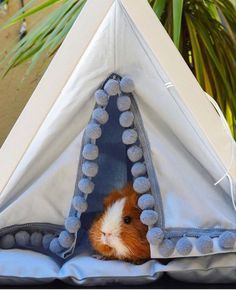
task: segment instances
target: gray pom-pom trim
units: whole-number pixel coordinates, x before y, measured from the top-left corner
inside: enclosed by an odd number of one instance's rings
[[[70,233],[76,233],[79,229],[81,227],[81,223],[79,218],[75,217],[68,217],[65,221],[65,229]]]
[[[131,100],[129,96],[119,96],[117,100],[117,106],[119,111],[123,112],[129,110],[131,105]]]
[[[227,231],[223,232],[219,237],[219,244],[221,248],[226,249],[233,249],[236,241],[236,236],[233,232]]]
[[[140,216],[140,219],[142,223],[149,226],[153,225],[157,222],[158,218],[158,213],[152,210],[143,210]]]
[[[196,243],[196,247],[200,253],[204,254],[208,254],[208,253],[212,252],[213,246],[213,242],[211,238],[207,235],[203,235],[197,239]]]
[[[54,236],[53,234],[45,234],[43,237],[42,242],[43,248],[46,250],[48,250],[51,242],[53,240]]]
[[[175,246],[175,245],[172,240],[168,239],[164,239],[160,245],[159,246],[159,253],[164,257],[168,257],[174,252]]]
[[[89,161],[85,161],[82,165],[82,170],[83,174],[89,177],[95,177],[97,175],[98,171],[98,164],[95,162]]]
[[[176,250],[177,250],[179,254],[184,256],[189,255],[192,250],[192,246],[193,248],[191,241],[186,237],[184,237],[179,240],[178,241],[176,245]]]
[[[28,232],[24,231],[20,231],[16,233],[15,236],[16,244],[22,247],[24,247],[28,245],[29,245],[30,240],[30,236]]]
[[[88,194],[92,193],[94,189],[95,186],[93,182],[87,178],[83,178],[79,181],[78,186],[79,190],[83,193]]]
[[[109,96],[113,96],[117,95],[120,91],[119,82],[116,80],[111,79],[107,81],[104,87],[104,89],[107,93]]]
[[[82,154],[83,157],[88,160],[94,160],[98,158],[99,150],[98,151],[98,146],[94,144],[86,144],[83,149]]]
[[[124,131],[122,135],[122,142],[127,145],[129,145],[133,144],[137,141],[138,137],[138,135],[136,131],[137,130],[131,129],[128,129],[124,130]]]
[[[62,231],[59,236],[58,240],[60,244],[63,248],[70,248],[72,245],[74,241],[74,239],[73,235],[66,231]]]
[[[103,124],[107,123],[107,122],[109,118],[109,116],[106,110],[101,108],[97,108],[93,111],[92,116],[92,118],[98,122],[98,123]]]
[[[122,127],[127,128],[131,126],[132,126],[134,119],[134,115],[131,111],[127,111],[122,113],[121,114],[119,118],[119,122]]]
[[[162,241],[164,239],[164,235],[163,231],[159,228],[158,227],[154,227],[152,228],[148,231],[146,236],[149,243],[153,245],[159,245]]]
[[[129,148],[127,151],[128,158],[129,158],[131,162],[135,162],[139,160],[143,157],[143,153],[142,148],[138,147],[140,146],[134,145],[130,147]]]
[[[82,213],[86,211],[88,207],[88,205],[85,199],[81,196],[75,196],[73,199],[73,207],[80,213]]]
[[[63,251],[65,249],[60,245],[59,240],[58,238],[53,238],[55,239],[52,239],[51,243],[50,241],[49,249],[51,252],[57,254]]]
[[[31,234],[30,239],[31,245],[35,247],[40,247],[42,246],[42,242],[43,236],[40,232],[35,232]]]
[[[125,76],[121,79],[120,84],[120,88],[122,92],[129,93],[133,92],[135,88],[133,80],[129,77],[127,76]]]
[[[6,249],[10,249],[14,247],[15,245],[15,238],[12,234],[8,234],[6,235],[2,237],[1,236],[0,243],[0,248]]]
[[[100,125],[95,123],[89,123],[86,128],[85,131],[86,134],[88,138],[95,139],[97,139],[101,137],[102,133],[102,131]]]
[[[139,197],[138,202],[138,204],[139,208],[143,210],[148,209],[152,209],[154,207],[155,203],[154,197],[150,194],[143,194],[143,195]]]
[[[95,99],[97,104],[101,106],[107,106],[108,102],[109,99],[107,94],[104,90],[100,89],[96,91],[95,94]]]
[[[146,192],[150,190],[151,186],[149,179],[145,177],[139,177],[134,180],[133,187],[136,192],[141,194]]]
[[[134,164],[131,169],[131,172],[134,177],[138,177],[142,175],[145,175],[146,173],[146,168],[145,164],[141,162],[138,162]]]

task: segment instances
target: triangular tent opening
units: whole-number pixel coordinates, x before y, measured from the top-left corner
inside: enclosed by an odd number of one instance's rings
[[[101,7],[85,36],[83,26],[88,16],[96,8],[92,0],[88,2],[57,54],[2,148],[0,152],[0,171],[3,173],[0,178],[0,231],[2,247],[9,248],[13,247],[50,248],[60,256],[65,257],[72,253],[75,246],[77,231],[70,235],[64,228],[65,220],[69,217],[81,218],[73,204],[74,197],[79,194],[78,184],[83,176],[82,168],[84,147],[87,143],[86,126],[95,118],[91,115],[96,105],[94,94],[99,89],[105,89],[104,85],[110,80],[119,80],[127,75],[134,83],[135,89],[127,93],[131,100],[131,110],[128,106],[124,111],[134,113],[134,128],[137,129],[140,145],[144,155],[140,160],[145,163],[148,172],[135,177],[134,181],[141,176],[149,179],[151,185],[145,191],[139,192],[145,194],[150,191],[154,198],[154,205],[143,210],[155,222],[149,223],[148,239],[151,245],[151,258],[181,257],[201,256],[222,253],[235,252],[236,214],[233,207],[236,175],[234,154],[236,145],[226,132],[218,114],[184,62],[163,28],[145,1],[137,1],[137,6],[133,6],[130,0],[101,1]],[[84,239],[84,232],[97,212],[101,210],[103,195],[133,179],[131,172],[132,163],[127,156],[127,147],[122,140],[123,129],[119,123],[120,113],[117,109],[117,94],[111,97],[106,109],[109,115],[109,121],[102,126],[103,134],[97,141],[100,148],[99,162],[99,173],[94,179],[96,194],[88,195],[88,210],[81,215],[82,226],[79,232],[76,254],[81,254],[79,241]],[[58,238],[62,231],[63,246]],[[92,184],[82,184],[86,189]],[[90,128],[92,133],[96,132],[96,128]],[[20,146],[15,148],[16,141]],[[159,217],[156,222],[156,211]]]

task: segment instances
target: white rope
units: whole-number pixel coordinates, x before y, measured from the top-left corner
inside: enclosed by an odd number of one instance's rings
[[[227,177],[229,181],[230,187],[230,192],[233,206],[235,211],[236,211],[236,202],[234,198],[234,187],[232,179],[229,173],[235,159],[235,142],[231,134],[231,132],[227,122],[218,104],[217,103],[209,94],[205,93],[209,100],[216,110],[222,122],[224,128],[227,134],[230,139],[231,143],[231,149],[229,166],[225,173],[224,174],[218,181],[214,183],[215,187],[217,185],[223,180]]]

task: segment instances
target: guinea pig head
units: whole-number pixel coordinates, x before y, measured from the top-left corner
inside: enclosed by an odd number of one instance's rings
[[[138,194],[133,189],[132,185],[128,184],[126,187],[120,190],[111,192],[104,200],[104,211],[98,219],[93,224],[90,230],[89,234],[91,242],[96,251],[104,256],[124,260],[132,261],[134,262],[150,258],[150,250],[148,241],[146,240],[147,226],[141,223],[140,218],[141,210],[137,207]]]

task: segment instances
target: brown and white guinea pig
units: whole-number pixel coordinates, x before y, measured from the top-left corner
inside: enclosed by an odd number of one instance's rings
[[[95,250],[106,259],[116,259],[123,260],[135,263],[139,263],[150,258],[150,250],[148,241],[146,239],[146,235],[148,227],[140,222],[140,215],[141,211],[137,205],[138,195],[133,189],[132,185],[129,184],[121,190],[113,190],[104,200],[104,211],[93,223],[89,231],[89,237],[92,245]]]

